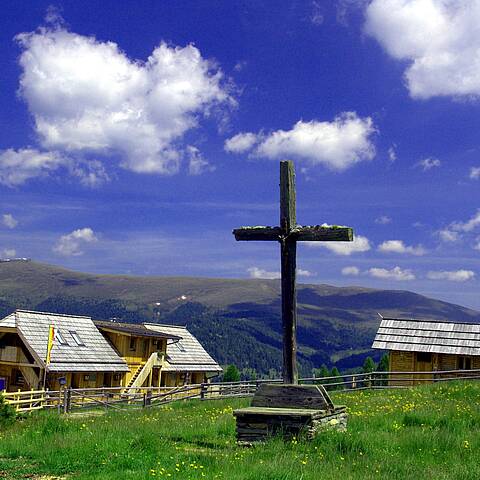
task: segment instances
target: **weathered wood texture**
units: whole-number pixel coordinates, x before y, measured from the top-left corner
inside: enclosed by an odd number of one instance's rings
[[[334,406],[328,394],[321,385],[303,385],[261,384],[253,398],[251,407],[236,410],[233,412],[237,422],[237,441],[241,444],[249,444],[264,441],[273,435],[281,435],[285,438],[305,436],[310,439],[323,429],[327,428],[346,429],[347,421],[346,406]]]
[[[295,179],[295,174],[293,162],[289,161],[282,161],[280,164],[280,226],[283,232],[288,233],[294,228],[296,227],[296,202]]]
[[[334,406],[332,401],[323,386],[319,385],[293,385],[271,384],[261,384],[252,400],[252,407],[288,408],[295,409],[306,409],[333,410]]]
[[[238,229],[234,229],[233,233],[237,241],[279,241],[282,234],[282,231],[280,227],[260,226],[254,226],[252,227],[242,227]]]
[[[305,226],[298,225],[290,230],[288,237],[298,241],[353,241],[353,231],[351,227],[335,226],[329,226],[319,225]],[[243,227],[233,230],[236,241],[280,241],[284,235],[283,231],[280,227],[264,226],[255,226],[251,227]]]
[[[272,436],[279,435],[286,439],[293,438],[291,437],[312,439],[320,432],[327,429],[346,430],[347,422],[347,414],[344,407],[338,407],[333,411],[325,410],[287,409],[275,408],[270,409],[252,408],[233,411],[237,424],[236,432],[239,445],[249,445],[266,441]]]
[[[349,227],[335,226],[329,226],[315,225],[313,226],[298,226],[291,231],[290,235],[294,240],[299,241],[353,241],[353,229]]]
[[[289,238],[290,231],[296,227],[296,207],[295,174],[292,162],[280,162],[280,226],[285,237],[281,239],[281,277],[282,299],[283,343],[283,379],[285,384],[298,384],[298,372],[296,358],[297,295],[296,288],[296,240]]]
[[[287,384],[298,384],[298,371],[296,359],[297,346],[296,341],[297,313],[296,271],[296,241],[286,240],[281,243],[281,278],[282,300],[283,343],[283,381]]]

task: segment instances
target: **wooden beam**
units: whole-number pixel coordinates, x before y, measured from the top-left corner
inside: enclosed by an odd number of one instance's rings
[[[23,367],[42,368],[42,366],[38,364],[25,363],[21,362],[12,361],[4,360],[0,360],[0,364],[14,367],[18,367],[22,366]]]
[[[353,241],[353,229],[349,227],[314,225],[316,226],[299,226],[293,229],[289,235],[297,241],[341,241],[348,242]]]
[[[0,332],[3,333],[16,333],[16,327],[8,327],[0,326]]]
[[[296,240],[284,239],[281,243],[281,277],[282,299],[283,346],[283,382],[286,384],[298,384],[298,375],[296,357],[297,346],[296,341],[297,309],[296,278]]]
[[[296,227],[296,203],[295,180],[295,176],[294,165],[292,161],[280,161],[280,226],[286,235],[291,229]]]
[[[282,229],[278,227],[264,226],[254,226],[252,227],[242,227],[238,229],[234,229],[233,233],[237,241],[278,241],[282,233]]]
[[[296,358],[296,326],[297,322],[296,273],[296,240],[289,236],[292,230],[296,228],[296,201],[294,165],[292,161],[281,161],[280,166],[280,226],[282,230],[281,249],[281,273],[283,340],[283,382],[287,384],[298,384],[298,376]]]

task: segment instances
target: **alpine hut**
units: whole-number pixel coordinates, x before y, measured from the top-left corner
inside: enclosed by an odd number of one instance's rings
[[[411,375],[399,375],[395,381],[392,374],[390,382],[405,385],[430,381],[435,377],[437,372],[452,370],[467,370],[480,369],[480,324],[439,321],[393,318],[381,317],[381,322],[371,348],[389,351],[389,372],[411,372]],[[412,372],[433,372],[430,374],[419,375]]]

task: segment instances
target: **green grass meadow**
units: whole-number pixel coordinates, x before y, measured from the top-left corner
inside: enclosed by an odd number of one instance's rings
[[[480,383],[457,382],[398,390],[345,393],[332,393],[335,403],[347,405],[349,414],[348,433],[324,432],[313,441],[273,439],[266,444],[249,448],[237,446],[235,440],[235,422],[231,410],[248,404],[249,400],[188,401],[145,410],[98,412],[61,416],[52,412],[39,412],[0,430],[0,478],[67,479],[147,479],[155,478],[182,479],[256,479],[287,480],[310,479],[335,480],[380,478],[397,479],[443,479],[476,480],[480,478]]]

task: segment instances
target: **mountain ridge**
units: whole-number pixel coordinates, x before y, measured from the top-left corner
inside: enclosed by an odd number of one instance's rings
[[[31,261],[0,263],[0,315],[5,315],[17,308],[87,315],[99,319],[115,318],[132,322],[149,321],[186,324],[217,360],[222,364],[234,363],[245,371],[254,370],[261,375],[278,373],[282,363],[281,310],[280,284],[279,280],[243,279],[217,279],[198,277],[153,277],[82,273],[51,265]],[[298,284],[298,348],[300,369],[305,374],[325,363],[343,368],[358,366],[367,355],[379,356],[381,352],[372,351],[370,347],[380,319],[377,313],[392,317],[420,318],[447,321],[480,322],[480,313],[467,308],[427,297],[405,290],[381,290],[358,286],[340,287],[324,284]]]

